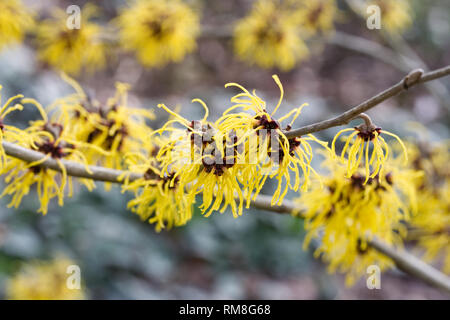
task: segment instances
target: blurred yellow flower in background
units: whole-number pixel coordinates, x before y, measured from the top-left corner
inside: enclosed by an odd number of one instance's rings
[[[347,285],[351,285],[366,272],[366,268],[370,265],[375,264],[382,270],[392,265],[391,261],[383,255],[368,247],[367,241],[374,237],[394,246],[402,246],[402,238],[406,236],[406,226],[401,222],[409,220],[411,208],[416,206],[417,197],[414,182],[420,179],[422,173],[414,170],[400,170],[396,159],[390,163],[387,175],[381,179],[371,179],[365,184],[364,170],[357,171],[349,178],[345,178],[346,167],[334,158],[328,156],[323,164],[330,172],[328,177],[324,177],[324,188],[316,186],[309,191],[302,193],[296,201],[299,206],[299,210],[304,210],[305,226],[307,233],[304,243],[305,250],[314,238],[319,242],[314,253],[315,257],[322,256],[323,260],[329,264],[328,268],[329,272],[342,272],[347,274],[346,279]]]
[[[151,67],[161,67],[171,62],[179,62],[189,53],[193,51],[196,47],[196,38],[200,32],[199,17],[197,13],[185,3],[179,0],[136,0],[131,2],[130,7],[123,9],[120,15],[117,19],[117,23],[120,28],[119,34],[122,47],[128,50],[135,51],[139,60],[144,66]]]
[[[375,5],[380,8],[381,18],[381,30],[385,30],[390,33],[397,34],[401,34],[412,25],[413,13],[409,0],[367,0],[366,5],[361,7],[361,13],[365,18],[367,15],[366,10],[367,6],[371,5]]]
[[[425,250],[424,260],[431,261],[443,262],[442,268],[445,273],[450,274],[450,164],[450,142],[446,141],[435,144],[426,144],[412,145],[408,149],[411,155],[410,163],[413,168],[423,170],[425,173],[421,183],[417,185],[418,195],[418,213],[414,215],[411,224],[412,228],[410,238],[411,240],[416,241],[418,246]]]
[[[13,300],[80,300],[85,298],[85,293],[82,288],[78,289],[70,289],[67,283],[68,278],[71,274],[67,272],[69,266],[74,265],[74,262],[66,258],[58,258],[51,261],[36,261],[25,264],[20,271],[7,282],[6,293],[7,298]]]
[[[0,49],[7,45],[19,42],[23,40],[26,31],[30,30],[34,25],[34,21],[33,16],[29,9],[23,4],[21,0],[2,0],[0,3]]]
[[[250,64],[255,64],[264,68],[271,68],[275,67],[285,71],[292,69],[297,63],[308,57],[309,53],[308,48],[299,34],[299,25],[297,21],[295,11],[291,12],[287,7],[283,8],[277,1],[269,0],[259,0],[254,5],[252,10],[249,15],[245,17],[237,23],[234,33],[234,49],[239,58]]]
[[[326,33],[334,29],[334,25],[333,25],[336,14],[337,9],[336,4],[336,0],[317,0],[313,1],[299,1],[301,6],[295,13],[296,18],[301,26],[303,30],[307,31],[308,33],[313,34],[318,32],[322,32]]]
[[[98,9],[94,5],[87,4],[82,8],[81,15],[81,24],[79,29],[76,28],[72,29],[67,26],[68,17],[65,11],[57,8],[54,9],[52,18],[41,21],[37,27],[36,42],[38,49],[38,57],[44,62],[57,69],[73,75],[77,75],[83,70],[90,72],[103,68],[106,62],[106,46],[101,39],[102,27],[89,21],[97,13]]]
[[[419,192],[418,213],[413,219],[411,223],[415,231],[411,232],[411,239],[417,241],[417,245],[425,250],[425,254],[424,259],[429,262],[434,260],[438,261],[443,260],[442,269],[445,273],[450,274],[450,178],[444,186],[436,192],[431,192],[428,190]]]

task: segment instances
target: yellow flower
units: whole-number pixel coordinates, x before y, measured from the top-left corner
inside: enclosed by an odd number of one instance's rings
[[[209,112],[207,106],[199,99],[192,100],[198,102],[205,108],[205,117],[199,121],[189,121],[172,111],[163,104],[157,105],[172,115],[175,119],[168,121],[164,127],[155,131],[159,133],[170,132],[169,138],[159,152],[157,158],[162,167],[161,176],[173,176],[172,180],[177,179],[178,188],[186,188],[186,196],[189,203],[194,203],[197,195],[202,193],[202,203],[199,207],[207,218],[215,210],[225,211],[227,207],[231,206],[234,218],[241,215],[243,206],[243,196],[238,177],[238,166],[232,157],[227,160],[226,146],[235,143],[226,133],[218,130],[213,124],[206,120]],[[182,125],[184,129],[170,127],[174,122]],[[236,196],[239,200],[236,205]]]
[[[24,97],[21,94],[14,96],[8,99],[2,107],[1,104],[1,97],[2,99],[1,93],[2,87],[0,84],[0,107],[1,105],[0,112],[0,170],[6,165],[7,157],[3,148],[2,142],[5,140],[10,142],[14,142],[18,140],[22,134],[22,130],[19,129],[13,126],[7,125],[5,122],[5,117],[12,112],[18,110],[22,110],[23,106],[19,104],[16,104],[12,107],[11,104],[14,100]]]
[[[331,173],[324,180],[325,189],[315,186],[308,192],[301,194],[297,201],[299,206],[304,212],[307,234],[304,244],[305,250],[313,238],[319,240],[318,246],[314,253],[316,257],[322,256],[323,260],[329,264],[328,272],[342,272],[347,274],[346,281],[347,285],[351,285],[366,272],[366,268],[370,265],[377,265],[382,270],[392,265],[391,261],[381,254],[367,246],[367,241],[374,237],[390,245],[402,246],[402,239],[406,234],[406,228],[402,222],[408,220],[410,216],[410,206],[414,207],[417,197],[413,182],[421,177],[421,173],[414,170],[399,170],[397,158],[387,167],[388,173],[380,179],[370,179],[366,182],[363,170],[358,170],[349,178],[344,177],[347,168],[332,157],[325,160],[324,164]]]
[[[343,129],[337,133],[332,142],[332,152],[335,156],[335,146],[339,136],[343,133],[349,131],[353,132],[346,138],[346,141],[341,153],[341,161],[347,164],[347,172],[345,176],[349,179],[359,168],[364,163],[365,173],[365,184],[368,180],[377,176],[382,177],[384,173],[384,165],[389,158],[390,148],[382,135],[388,135],[393,137],[398,141],[402,148],[406,166],[407,158],[407,154],[406,147],[398,136],[380,128],[375,126],[367,115],[361,113],[360,117],[364,119],[364,123],[354,128]],[[371,142],[374,147],[370,150]],[[347,154],[347,160],[345,157]]]
[[[59,258],[52,261],[35,261],[24,265],[18,273],[8,280],[6,290],[6,295],[7,299],[16,300],[79,300],[85,298],[84,289],[68,288],[67,281],[70,274],[67,273],[68,267],[76,263],[66,258]]]
[[[333,24],[337,9],[335,0],[317,0],[315,1],[303,1],[302,6],[296,13],[296,18],[299,23],[303,29],[309,33],[313,34],[319,32],[328,32],[334,29]]]
[[[106,46],[102,43],[100,39],[102,28],[89,20],[97,13],[97,9],[94,5],[87,4],[82,8],[81,15],[81,24],[79,29],[76,28],[72,29],[67,26],[67,14],[62,9],[55,9],[52,18],[40,22],[37,31],[36,42],[38,46],[38,55],[41,60],[56,68],[69,74],[78,75],[82,69],[91,72],[100,69],[105,65],[106,59]]]
[[[186,4],[179,0],[135,0],[130,7],[123,10],[118,18],[117,22],[120,29],[119,33],[121,44],[125,49],[135,51],[139,60],[144,66],[151,67],[161,67],[171,62],[179,62],[189,53],[193,51],[196,47],[196,38],[199,33],[199,17],[197,13]]]
[[[309,53],[308,49],[298,32],[298,25],[294,14],[287,9],[280,6],[277,1],[269,0],[260,0],[255,3],[250,14],[237,23],[234,33],[234,46],[236,54],[244,61],[265,68],[271,68],[275,67],[285,71],[292,69],[297,63],[307,58]]]
[[[417,241],[417,245],[425,250],[425,254],[424,259],[429,262],[443,258],[443,266],[442,268],[445,273],[450,274],[450,195],[450,178],[445,185],[437,193],[426,189],[419,192],[419,197],[418,214],[414,216],[411,224],[414,229],[411,233],[411,239]]]
[[[33,16],[26,6],[24,6],[21,0],[2,0],[0,3],[0,49],[9,44],[19,42],[23,40],[25,32],[31,29],[34,24]]]
[[[108,101],[107,107],[100,107],[94,117],[97,127],[89,135],[86,142],[97,146],[111,153],[106,157],[91,150],[94,153],[88,153],[89,160],[107,167],[112,168],[119,169],[123,168],[123,155],[128,152],[136,152],[141,148],[142,140],[152,133],[152,129],[146,124],[146,120],[154,119],[154,115],[151,111],[144,109],[133,108],[128,105],[127,98],[128,85],[121,83],[117,83],[116,87],[116,95]]]
[[[284,90],[278,77],[274,75],[273,77],[281,92],[279,102],[270,114],[266,109],[266,102],[256,95],[255,90],[251,93],[237,83],[228,83],[226,87],[233,86],[243,91],[231,98],[232,105],[215,124],[220,131],[237,132],[238,140],[235,144],[245,144],[245,154],[239,156],[238,160],[243,160],[244,164],[241,169],[240,182],[244,185],[247,196],[247,207],[253,192],[255,198],[268,178],[276,177],[278,184],[272,199],[272,204],[281,204],[289,189],[297,191],[301,184],[304,191],[309,184],[311,172],[315,174],[314,170],[311,166],[313,151],[308,141],[314,141],[326,147],[326,143],[319,141],[312,134],[305,137],[292,138],[288,139],[282,130],[281,123],[292,117],[291,122],[283,129],[289,131],[305,104],[295,109],[277,120],[274,115],[281,104],[284,94]],[[291,171],[296,178],[291,179]],[[240,109],[244,112],[234,112]],[[256,143],[251,142],[256,137]],[[254,114],[246,112],[251,110]],[[303,183],[300,177],[302,173]]]
[[[398,0],[394,1],[390,0],[368,0],[364,6],[361,6],[361,15],[367,18],[366,8],[370,5],[375,5],[380,8],[381,22],[381,30],[385,30],[390,33],[399,34],[403,32],[412,25],[413,13],[410,5],[410,1],[404,0]]]
[[[133,108],[128,105],[128,95],[129,85],[117,82],[115,95],[103,104],[87,96],[81,87],[72,79],[64,75],[64,79],[75,89],[76,93],[60,99],[55,102],[54,107],[59,107],[55,117],[55,121],[67,123],[68,131],[78,141],[86,143],[88,147],[81,149],[90,164],[99,165],[114,169],[124,169],[124,155],[129,152],[136,152],[140,151],[142,143],[152,131],[145,121],[155,118],[153,112],[145,109]],[[108,152],[108,154],[101,153],[89,146],[95,146]]]
[[[21,103],[29,103],[36,106],[41,114],[42,120],[33,121],[30,126],[18,135],[16,143],[21,146],[27,148],[43,153],[45,156],[40,160],[34,162],[28,163],[16,158],[9,158],[0,172],[1,175],[5,175],[6,186],[0,196],[11,195],[12,199],[8,206],[17,208],[20,204],[23,197],[28,194],[32,186],[36,184],[38,197],[41,205],[38,212],[47,213],[49,201],[56,196],[59,206],[63,205],[65,188],[68,187],[68,196],[71,197],[73,192],[72,181],[72,177],[67,175],[67,171],[61,160],[64,159],[81,163],[85,165],[88,172],[90,172],[86,158],[79,148],[93,148],[98,152],[104,152],[99,148],[74,140],[64,124],[52,122],[49,122],[46,112],[38,102],[32,99],[23,99]],[[54,158],[60,167],[61,173],[38,166],[48,158]],[[79,180],[90,190],[94,189],[94,184],[92,180],[84,179]]]
[[[134,192],[135,198],[129,201],[127,207],[140,216],[142,220],[147,220],[151,223],[155,223],[155,227],[157,231],[174,226],[181,226],[187,223],[192,217],[192,206],[187,197],[183,186],[179,187],[178,180],[173,171],[168,175],[162,173],[162,167],[155,157],[164,143],[156,138],[152,138],[145,143],[146,153],[131,153],[126,155],[128,168],[130,172],[144,174],[143,178],[130,182],[125,177],[125,184],[121,190]]]
[[[422,170],[426,173],[418,185],[417,183],[418,203],[417,214],[413,216],[411,223],[412,229],[410,236],[411,240],[416,241],[418,246],[426,251],[424,257],[426,261],[443,260],[442,270],[450,275],[450,169],[449,165],[450,159],[450,143],[448,141],[432,145],[429,143],[409,146],[411,167]]]
[[[450,161],[450,140],[434,143],[433,143],[426,140],[412,143],[407,141],[408,151],[408,158],[409,166],[418,170],[422,170],[425,172],[424,179],[418,187],[422,189],[425,188],[433,189],[436,187],[440,187],[446,183],[446,179],[450,179],[450,168],[448,164]],[[414,130],[421,130],[418,128]]]

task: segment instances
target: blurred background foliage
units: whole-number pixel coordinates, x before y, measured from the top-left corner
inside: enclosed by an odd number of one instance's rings
[[[393,271],[382,275],[382,290],[367,290],[364,279],[351,288],[345,288],[342,276],[327,275],[324,266],[301,248],[304,233],[301,219],[249,209],[238,219],[233,219],[231,212],[216,213],[206,220],[197,211],[194,219],[184,227],[158,233],[150,226],[125,209],[128,196],[115,187],[107,193],[98,182],[96,192],[89,193],[81,189],[61,209],[53,203],[45,217],[35,212],[37,199],[29,195],[18,210],[6,208],[8,199],[0,199],[0,296],[4,297],[8,281],[27,263],[37,260],[49,260],[63,254],[80,267],[86,297],[94,299],[209,299],[236,299],[401,298],[443,298],[440,294],[416,280]],[[116,80],[131,83],[130,105],[153,108],[160,102],[181,106],[181,113],[192,118],[199,117],[202,110],[188,102],[193,98],[199,97],[206,101],[214,117],[228,107],[231,93],[222,87],[226,82],[238,82],[249,88],[255,88],[274,103],[279,93],[270,76],[276,72],[284,84],[287,100],[282,106],[284,112],[305,102],[310,103],[297,122],[298,126],[331,117],[364,100],[399,80],[406,72],[370,55],[337,45],[328,40],[334,35],[322,35],[308,42],[311,57],[287,72],[250,66],[233,55],[232,38],[201,37],[197,42],[197,49],[181,62],[154,69],[142,67],[132,54],[123,51],[111,57],[105,69],[93,74],[81,74],[77,78],[83,86],[102,101],[112,94]],[[32,40],[27,38],[24,43],[0,51],[0,83],[4,86],[5,96],[21,93],[47,104],[71,91],[52,68],[37,59]],[[427,127],[433,140],[449,138],[448,100],[443,99],[449,90],[448,80],[444,80],[444,97],[424,87],[415,88],[409,93],[388,101],[369,112],[374,121],[404,137],[412,135],[405,125],[410,121],[419,121]],[[410,1],[414,14],[412,26],[400,36],[415,54],[407,53],[420,67],[423,60],[430,69],[450,64],[450,3],[446,0]],[[187,2],[199,11],[202,26],[229,29],[232,23],[250,12],[253,0],[192,0]],[[340,17],[334,24],[338,32],[357,36],[400,53],[401,47],[395,38],[366,28],[366,21],[351,10],[346,1],[337,1]],[[101,10],[100,22],[111,20],[125,3],[119,0],[79,1],[23,1],[45,18],[53,7],[65,8],[72,4],[82,5],[93,1]],[[20,127],[35,115],[31,109],[11,118]],[[151,125],[156,128],[167,118],[160,110],[156,110],[158,117]],[[329,141],[339,128],[319,133],[320,138]],[[272,190],[270,185],[262,191],[268,195]]]

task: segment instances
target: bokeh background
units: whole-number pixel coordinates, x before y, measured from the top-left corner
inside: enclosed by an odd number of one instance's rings
[[[36,213],[37,199],[33,194],[26,197],[17,211],[7,208],[8,198],[0,199],[0,297],[4,297],[8,280],[30,261],[50,260],[61,255],[68,257],[81,268],[84,292],[89,299],[397,299],[421,299],[446,298],[442,294],[417,280],[394,270],[382,274],[382,290],[367,290],[364,278],[351,288],[345,287],[342,275],[328,275],[325,266],[301,248],[304,235],[302,221],[289,216],[249,209],[237,220],[228,212],[205,218],[197,211],[193,220],[184,227],[157,233],[151,225],[140,221],[137,216],[126,210],[127,194],[121,194],[119,186],[106,193],[101,183],[97,183],[97,188],[92,194],[80,188],[72,199],[67,199],[63,209],[52,203],[46,217]],[[223,87],[226,82],[237,82],[248,88],[254,88],[271,103],[276,103],[279,92],[270,75],[278,74],[285,88],[286,98],[280,114],[305,102],[310,103],[297,121],[298,126],[325,119],[344,111],[395,83],[415,67],[431,69],[450,64],[450,2],[446,0],[411,1],[414,16],[412,25],[399,37],[377,30],[367,30],[365,19],[352,11],[345,1],[338,1],[339,17],[333,25],[337,31],[308,40],[311,57],[288,72],[272,69],[267,70],[242,62],[233,52],[232,38],[226,37],[200,37],[197,42],[197,49],[181,62],[154,69],[142,67],[132,53],[118,51],[109,59],[107,67],[102,71],[76,76],[77,80],[101,101],[112,95],[116,80],[131,83],[130,105],[155,109],[157,103],[163,102],[170,106],[181,105],[180,113],[190,118],[200,117],[202,109],[189,103],[192,98],[202,98],[212,111],[212,120],[230,105],[229,100],[234,92]],[[406,125],[411,121],[419,122],[428,128],[432,140],[449,138],[450,81],[444,79],[427,86],[421,86],[386,102],[369,112],[375,122],[383,127],[404,137],[414,135]],[[27,38],[23,43],[0,50],[0,83],[5,97],[20,93],[47,104],[72,91],[61,79],[58,72],[36,58],[33,40]],[[218,30],[231,29],[235,21],[249,13],[253,0],[199,0],[189,2],[201,9],[201,24]],[[24,1],[45,18],[54,6],[64,8],[72,4],[83,6],[87,1],[49,1]],[[101,7],[101,21],[106,22],[117,15],[117,10],[125,5],[125,0],[88,1]],[[17,125],[22,125],[35,116],[34,110],[15,114],[12,118]],[[155,110],[158,117],[151,125],[156,128],[168,118],[162,111]],[[331,140],[338,128],[318,134],[321,139]],[[273,189],[268,185],[262,192],[270,195]]]

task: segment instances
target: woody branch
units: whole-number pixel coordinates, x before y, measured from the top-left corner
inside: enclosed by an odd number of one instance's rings
[[[347,124],[360,114],[380,104],[386,100],[399,94],[420,83],[424,83],[430,81],[450,75],[450,65],[439,69],[425,73],[420,68],[412,71],[398,83],[385,90],[356,106],[336,117],[316,123],[305,126],[285,133],[288,138],[298,137],[304,135]]]
[[[412,71],[398,83],[351,109],[334,118],[289,131],[285,133],[288,138],[298,137],[307,134],[346,124],[356,117],[386,100],[401,93],[418,84],[444,77],[450,74],[450,65],[446,67],[425,73],[420,69]],[[368,243],[371,247],[392,259],[398,268],[450,294],[450,278],[407,252],[395,249],[376,239],[372,239]],[[89,166],[89,171],[84,165],[66,160],[61,160],[67,171],[68,175],[75,177],[107,182],[119,183],[123,182],[120,178],[125,172],[97,166]],[[10,142],[2,141],[6,155],[30,162],[41,160],[45,155],[39,152],[25,148]],[[269,198],[261,195],[251,204],[256,208],[282,214],[286,213],[290,214],[297,211],[294,202],[287,200],[280,206],[271,206]],[[48,158],[39,165],[52,170],[61,171],[60,167],[55,159]],[[126,172],[128,178],[131,181],[141,178],[142,174],[131,172]]]

